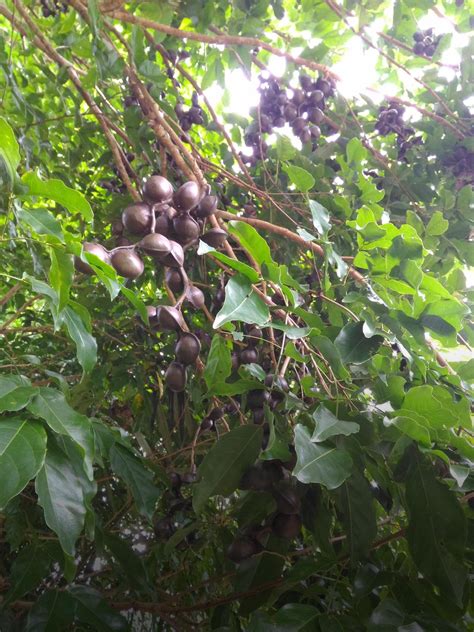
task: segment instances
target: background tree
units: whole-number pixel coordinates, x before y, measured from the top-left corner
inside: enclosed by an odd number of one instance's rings
[[[0,6],[1,115],[0,122],[0,338],[0,630],[13,630],[322,630],[469,630],[472,624],[468,578],[472,560],[473,446],[469,391],[474,379],[473,330],[469,320],[473,257],[469,240],[474,160],[469,33],[471,18],[463,1],[388,0],[383,2],[261,0],[148,2],[3,0]],[[258,86],[258,105],[246,114],[252,86]],[[240,95],[241,112],[229,106]]]

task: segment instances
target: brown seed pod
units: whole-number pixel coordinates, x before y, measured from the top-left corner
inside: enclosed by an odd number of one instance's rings
[[[205,297],[202,291],[194,285],[190,285],[187,290],[186,294],[186,298],[189,303],[196,309],[200,309],[204,306],[205,302]]]
[[[170,331],[181,331],[184,325],[184,320],[180,310],[172,306],[161,306],[159,310],[158,319],[161,326],[163,330]]]
[[[165,212],[156,217],[155,226],[154,232],[162,235],[167,237],[171,237],[173,233],[173,229],[172,222],[167,213]]]
[[[96,243],[88,242],[83,243],[83,252],[92,254],[98,257],[102,261],[106,263],[110,264],[110,256],[106,249],[100,244]],[[81,260],[79,257],[75,257],[74,261],[76,270],[77,270],[86,274],[93,274],[94,272],[93,268],[86,262]]]
[[[262,408],[264,404],[268,402],[270,395],[268,391],[262,390],[253,390],[248,392],[247,397],[247,409],[254,410],[258,408]]]
[[[154,175],[147,179],[143,188],[143,194],[145,199],[151,203],[165,202],[171,199],[173,194],[173,188],[170,182],[165,178],[158,175]]]
[[[218,198],[216,196],[212,196],[208,195],[203,198],[200,202],[197,208],[196,213],[197,217],[201,218],[205,218],[215,213],[217,206],[218,202]]]
[[[186,375],[186,370],[184,366],[178,362],[174,361],[169,365],[165,375],[165,380],[167,387],[171,390],[175,392],[181,392],[185,389],[187,380]]]
[[[308,111],[308,120],[312,123],[316,125],[318,125],[322,121],[324,117],[324,113],[323,112],[320,108],[316,107],[312,108]]]
[[[166,284],[167,284],[171,291],[175,294],[182,292],[184,288],[184,284],[181,273],[176,268],[167,270],[165,277]]]
[[[177,361],[187,365],[193,364],[196,360],[199,354],[201,347],[199,339],[193,333],[183,333],[180,337],[175,348],[175,353]]]
[[[131,279],[136,279],[144,272],[144,263],[131,247],[130,249],[122,249],[111,252],[111,263],[117,273],[124,277]]]
[[[173,228],[180,243],[186,244],[195,240],[199,237],[200,231],[200,227],[196,221],[186,213],[174,217],[176,218],[173,221]]]
[[[158,320],[157,308],[154,306],[147,306],[146,309],[148,315],[149,323],[151,327],[155,327],[159,325]]]
[[[201,240],[205,242],[208,245],[214,248],[218,248],[224,244],[227,239],[228,235],[226,231],[222,229],[218,228],[212,228],[201,236]]]
[[[170,240],[165,236],[157,233],[150,233],[143,238],[139,244],[146,254],[160,260],[171,252]]]
[[[118,218],[114,220],[113,221],[111,225],[111,231],[112,235],[117,236],[121,236],[123,232],[124,228],[123,221],[119,218]]]
[[[200,199],[200,189],[196,182],[192,181],[188,181],[179,188],[174,194],[173,199],[176,205],[176,207],[182,211],[188,211],[197,205]]]
[[[258,359],[258,355],[257,351],[253,348],[247,348],[249,349],[244,349],[240,354],[240,360],[241,364],[247,364],[256,363]]]
[[[279,537],[287,539],[292,539],[298,536],[301,530],[302,522],[298,514],[288,514],[280,513],[275,516],[272,526],[273,532]]]
[[[230,545],[227,550],[227,557],[232,561],[237,564],[249,558],[263,550],[263,548],[261,544],[255,540],[249,537],[242,537],[240,538],[236,538]]]
[[[122,221],[125,228],[128,232],[134,235],[143,235],[148,232],[151,225],[151,210],[148,204],[141,202],[137,202],[125,208],[122,214]]]
[[[162,259],[162,263],[167,266],[172,267],[182,267],[184,263],[184,252],[182,246],[174,240],[169,240],[170,246],[171,248],[169,254]]]
[[[298,514],[301,507],[301,500],[294,487],[289,483],[283,480],[279,485],[277,489],[274,490],[273,495],[276,501],[278,512],[282,514]]]

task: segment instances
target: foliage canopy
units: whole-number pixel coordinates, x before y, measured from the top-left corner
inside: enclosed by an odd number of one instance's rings
[[[470,412],[474,368],[469,279],[474,265],[472,245],[473,123],[468,106],[473,77],[469,39],[472,19],[462,0],[309,1],[271,0],[128,2],[109,0],[2,0],[0,7],[0,310],[0,627],[1,631],[89,630],[219,630],[223,631],[472,630],[469,577],[473,553],[473,436]],[[346,70],[352,52],[368,62],[358,72],[359,90]],[[258,85],[259,103],[247,113],[246,94]],[[172,200],[163,181],[148,178],[166,176],[175,192]],[[230,106],[240,96],[241,112]]]

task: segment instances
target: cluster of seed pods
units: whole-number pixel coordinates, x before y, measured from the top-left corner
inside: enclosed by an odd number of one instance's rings
[[[152,175],[144,184],[142,201],[135,202],[124,209],[120,220],[113,222],[111,231],[120,245],[111,250],[96,242],[83,243],[83,252],[94,255],[102,261],[112,266],[119,275],[132,280],[141,276],[144,271],[143,255],[151,257],[156,264],[166,267],[165,280],[172,293],[181,294],[173,306],[146,307],[151,328],[177,332],[179,337],[175,349],[176,359],[169,366],[165,376],[166,385],[173,391],[182,392],[186,385],[186,367],[196,362],[200,349],[200,343],[197,337],[188,331],[181,309],[185,300],[197,309],[204,307],[205,296],[190,280],[184,270],[185,252],[200,240],[217,249],[223,245],[227,237],[226,231],[219,228],[205,229],[207,219],[216,212],[218,200],[216,196],[209,195],[209,190],[203,192],[195,181],[187,181],[175,191],[171,183],[164,176]],[[93,266],[76,256],[75,264],[77,270],[87,274],[94,273]],[[139,239],[133,244],[129,238]]]

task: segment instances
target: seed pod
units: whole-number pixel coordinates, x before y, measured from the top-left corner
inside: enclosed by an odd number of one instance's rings
[[[294,120],[291,125],[292,125],[293,133],[298,134],[303,131],[307,124],[307,122],[304,118],[300,117],[299,117],[295,119]]]
[[[292,514],[298,514],[301,507],[301,500],[296,491],[293,485],[282,480],[277,489],[274,490],[273,495],[277,504],[277,509],[279,513],[291,515]]]
[[[280,513],[276,515],[272,525],[273,532],[279,537],[287,539],[292,539],[298,536],[301,530],[302,522],[299,515],[293,514],[291,515]]]
[[[294,105],[290,104],[289,104],[285,106],[284,111],[284,115],[285,119],[289,122],[291,122],[297,117],[298,113],[297,109]]]
[[[180,272],[176,269],[169,269],[166,273],[165,279],[168,286],[172,292],[176,294],[182,292],[184,285],[182,277]]]
[[[313,91],[309,97],[309,101],[311,105],[318,106],[318,104],[324,101],[324,93],[320,90],[317,89]]]
[[[208,416],[204,418],[200,424],[199,429],[200,432],[203,432],[211,430],[215,430],[215,425],[213,420]]]
[[[296,105],[298,106],[302,104],[304,102],[305,98],[303,91],[299,89],[295,89],[293,92],[292,102]]]
[[[165,178],[158,175],[154,175],[147,179],[143,188],[143,195],[146,200],[153,204],[170,200],[173,194],[173,188],[170,182]]]
[[[173,229],[172,222],[166,213],[161,213],[156,219],[154,232],[162,235],[168,237],[172,237]]]
[[[82,247],[83,249],[83,253],[89,253],[97,256],[102,262],[110,264],[110,256],[106,249],[100,244],[96,243],[89,242],[85,242]],[[76,270],[77,270],[86,274],[93,274],[94,272],[93,268],[86,262],[82,261],[79,257],[75,257],[74,261]]]
[[[137,202],[125,208],[122,214],[122,221],[125,228],[128,232],[134,235],[143,235],[148,232],[151,224],[151,210],[148,204],[141,202]]]
[[[150,233],[143,238],[139,244],[144,251],[149,255],[159,260],[166,256],[171,250],[170,242],[166,236],[156,233]]]
[[[184,320],[180,310],[172,306],[161,306],[158,315],[159,323],[163,330],[168,331],[179,331],[183,328],[184,324]]]
[[[193,333],[185,333],[180,336],[175,348],[175,353],[177,361],[185,365],[189,365],[194,363],[199,355],[201,347],[199,339]]]
[[[173,220],[173,227],[178,239],[180,243],[186,244],[195,240],[199,237],[200,231],[200,227],[196,221],[186,213],[179,215]]]
[[[182,267],[184,262],[184,253],[183,249],[181,245],[175,241],[169,239],[170,243],[170,250],[169,254],[162,259],[162,263],[167,266],[172,267]]]
[[[242,537],[234,540],[227,549],[227,557],[232,561],[237,564],[249,558],[263,550],[262,545],[254,539],[247,537]]]
[[[112,222],[111,227],[111,231],[112,235],[117,236],[121,236],[123,232],[124,228],[123,222],[119,217]]]
[[[186,370],[184,366],[178,362],[173,361],[169,366],[166,372],[165,377],[165,381],[167,386],[171,391],[176,392],[181,392],[185,389],[186,385]]]
[[[186,294],[186,298],[189,303],[196,309],[202,309],[205,304],[205,297],[202,291],[194,285],[190,285],[187,290]]]
[[[254,346],[261,340],[263,336],[263,332],[262,331],[259,327],[255,326],[250,328],[247,332],[246,337],[247,335],[247,344],[250,346]]]
[[[147,306],[146,309],[148,315],[149,323],[151,327],[155,327],[158,326],[158,319],[157,308],[154,306]]]
[[[196,213],[197,217],[201,218],[205,218],[215,213],[217,206],[218,202],[218,198],[215,196],[211,196],[207,195],[200,202],[197,208]]]
[[[258,408],[262,408],[264,404],[268,402],[270,395],[267,391],[263,390],[251,390],[247,395],[247,409],[254,410]]]
[[[172,489],[177,489],[181,486],[181,482],[182,483],[180,474],[176,472],[171,472],[168,477],[170,481],[170,485]]]
[[[265,419],[265,412],[263,408],[258,408],[253,411],[253,423],[257,425],[261,425],[264,423]]]
[[[312,123],[316,125],[319,125],[323,119],[324,118],[324,114],[321,109],[317,107],[312,107],[308,112],[308,120]]]
[[[139,277],[144,272],[144,266],[143,262],[133,249],[124,249],[122,250],[117,250],[112,252],[111,257],[111,263],[117,273],[126,278],[135,279]]]
[[[200,191],[199,187],[196,182],[192,181],[188,181],[179,188],[175,193],[173,198],[177,208],[183,211],[187,211],[191,209],[198,204],[200,197]]]
[[[223,407],[217,406],[210,411],[208,417],[214,421],[221,419],[224,415],[224,411]]]
[[[214,248],[218,248],[223,245],[226,240],[228,236],[227,232],[225,230],[218,228],[212,228],[201,236],[201,240],[210,246]]]
[[[258,355],[256,350],[253,348],[248,348],[240,352],[240,360],[241,364],[247,364],[256,363],[258,359]]]

